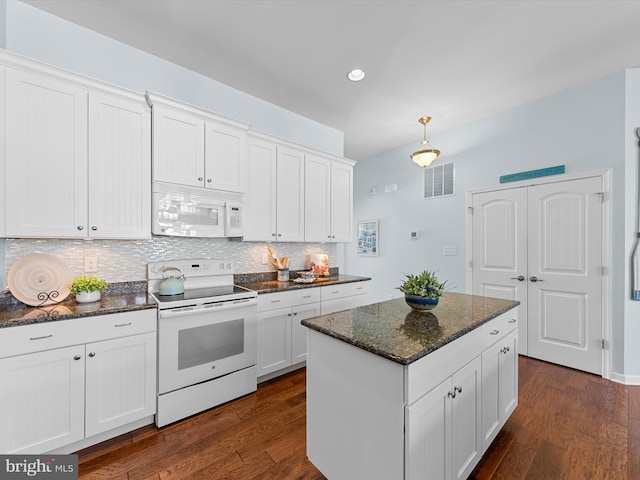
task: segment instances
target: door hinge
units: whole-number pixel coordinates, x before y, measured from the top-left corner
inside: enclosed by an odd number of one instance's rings
[[[606,349],[606,344],[605,339],[602,339],[601,346],[602,349]]]
[[[466,207],[468,208],[468,212],[473,215],[474,211],[474,208],[471,206]]]
[[[603,203],[605,202],[605,192],[597,192],[594,194],[600,196],[600,200],[602,204]]]

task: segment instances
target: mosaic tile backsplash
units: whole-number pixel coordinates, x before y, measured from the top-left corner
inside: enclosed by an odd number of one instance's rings
[[[128,282],[146,279],[146,263],[167,260],[198,258],[219,258],[230,259],[235,263],[236,273],[276,272],[275,268],[270,262],[263,264],[263,257],[270,245],[279,257],[288,256],[291,270],[300,270],[305,268],[306,255],[328,254],[331,267],[336,265],[337,244],[309,243],[271,243],[245,242],[223,238],[218,239],[200,238],[154,237],[147,240],[94,240],[6,239],[5,250],[6,271],[4,277],[16,260],[32,253],[46,253],[59,256],[76,275],[83,273],[85,256],[98,257],[98,271],[94,274],[110,282]]]

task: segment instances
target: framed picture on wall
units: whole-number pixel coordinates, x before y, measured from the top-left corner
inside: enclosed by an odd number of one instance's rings
[[[357,255],[362,256],[378,256],[378,220],[369,220],[365,221],[357,222]]]

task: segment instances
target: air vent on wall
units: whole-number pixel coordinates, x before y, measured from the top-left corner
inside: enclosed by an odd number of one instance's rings
[[[448,163],[424,168],[424,198],[433,198],[454,195],[455,191],[454,186],[454,167],[453,163]]]

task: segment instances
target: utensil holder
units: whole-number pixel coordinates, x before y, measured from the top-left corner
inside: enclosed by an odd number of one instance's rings
[[[288,282],[289,280],[289,270],[288,268],[286,269],[278,269],[277,276],[277,280],[283,282]]]

